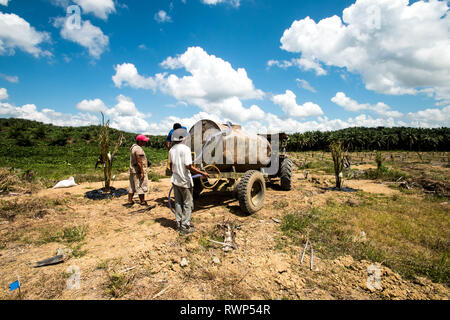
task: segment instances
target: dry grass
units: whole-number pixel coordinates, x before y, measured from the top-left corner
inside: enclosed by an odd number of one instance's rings
[[[13,170],[4,168],[0,168],[0,193],[7,192],[16,192],[21,193],[34,192],[42,188],[42,184],[38,181],[34,180],[34,176],[28,170],[22,174],[22,178]]]
[[[51,209],[57,207],[61,207],[65,202],[64,200],[60,200],[47,198],[28,198],[21,200],[17,199],[11,200],[0,200],[0,218],[10,221],[13,221],[19,216],[27,218],[41,218],[46,215],[52,213]]]

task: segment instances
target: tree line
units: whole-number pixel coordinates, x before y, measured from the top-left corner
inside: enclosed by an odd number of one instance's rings
[[[13,118],[7,119],[0,119],[0,136],[9,140],[16,145],[26,147],[30,147],[38,145],[59,146],[65,146],[69,144],[88,143],[97,143],[97,141],[101,126],[97,125],[78,127],[65,127],[55,126],[51,124],[44,124],[40,122],[29,120]],[[109,133],[112,140],[117,140],[122,133],[125,139],[124,147],[128,147],[135,142],[136,134],[122,131],[113,128],[109,128]],[[165,148],[166,136],[148,136],[151,138],[149,142],[149,147],[158,149]]]
[[[287,151],[328,151],[331,143],[340,141],[344,149],[351,152],[356,151],[381,150],[387,151],[392,150],[419,151],[450,151],[450,128],[446,127],[436,128],[423,128],[401,127],[386,128],[386,127],[369,128],[365,127],[353,127],[335,131],[313,131],[302,133],[296,133],[289,135],[289,140],[286,147]]]
[[[351,152],[356,151],[380,150],[431,151],[450,151],[450,128],[446,127],[436,128],[423,128],[401,127],[388,128],[384,127],[371,128],[361,127],[353,127],[334,131],[313,131],[290,134],[286,149],[290,151],[328,151],[331,143],[340,141],[344,149]],[[21,146],[47,145],[52,146],[64,146],[68,144],[97,142],[100,126],[68,127],[61,127],[29,120],[11,118],[7,119],[0,119],[0,135],[4,138],[10,139],[15,144]],[[136,134],[109,128],[111,139],[116,140],[123,134],[125,139],[123,146],[129,147],[135,140]],[[165,148],[166,136],[155,135],[150,137],[149,147],[159,149]]]

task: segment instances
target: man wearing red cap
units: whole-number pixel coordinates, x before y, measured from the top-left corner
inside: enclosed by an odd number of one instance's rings
[[[133,200],[134,193],[137,193],[139,197],[141,205],[147,205],[147,202],[145,200],[145,195],[148,191],[148,181],[147,170],[148,164],[146,156],[144,151],[142,147],[146,145],[149,140],[149,138],[144,135],[138,135],[136,138],[136,144],[133,144],[130,150],[130,184],[128,198],[128,204],[132,205],[134,203]]]

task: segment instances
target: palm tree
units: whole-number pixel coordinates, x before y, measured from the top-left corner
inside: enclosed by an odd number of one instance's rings
[[[412,147],[417,141],[418,140],[417,133],[416,129],[412,128],[405,128],[407,129],[403,130],[403,134],[404,136],[405,142],[409,144],[409,150],[412,151]]]

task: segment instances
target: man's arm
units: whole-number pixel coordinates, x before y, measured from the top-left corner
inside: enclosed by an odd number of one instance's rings
[[[143,159],[144,155],[138,155],[137,160],[137,164],[139,168],[140,174],[140,178],[141,180],[144,179],[145,173],[144,174],[143,162],[142,157]]]
[[[168,135],[166,139],[166,140],[165,144],[167,149],[170,150],[171,146],[171,136],[173,131],[171,130]]]
[[[191,172],[196,174],[200,174],[205,177],[209,177],[209,174],[206,172],[200,170],[191,165],[187,165],[186,168],[191,171]]]

